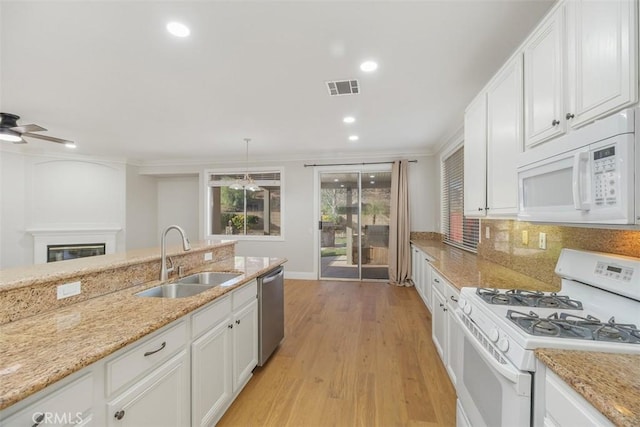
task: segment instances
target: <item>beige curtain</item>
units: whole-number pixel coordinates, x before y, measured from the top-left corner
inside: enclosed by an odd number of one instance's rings
[[[391,204],[389,238],[389,283],[399,286],[413,286],[410,280],[411,270],[410,229],[408,186],[408,174],[409,160],[400,160],[393,162],[391,184]]]

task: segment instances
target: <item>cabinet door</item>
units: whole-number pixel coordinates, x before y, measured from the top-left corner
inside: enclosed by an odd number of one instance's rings
[[[502,69],[493,80],[487,91],[487,215],[516,215],[518,203],[517,156],[522,150],[523,143],[522,128],[522,61],[521,56],[517,56]]]
[[[420,295],[421,291],[420,288],[421,286],[420,265],[419,258],[420,260],[419,253],[420,252],[415,246],[411,245],[412,251],[412,280],[415,286],[416,290]]]
[[[257,300],[254,300],[234,314],[233,321],[233,388],[234,392],[241,388],[250,376],[258,361],[258,312]]]
[[[483,91],[467,108],[465,112],[464,123],[464,214],[468,217],[480,217],[485,216],[486,200],[486,115],[486,95]]]
[[[433,303],[432,320],[432,338],[440,357],[446,366],[446,360],[445,349],[447,345],[446,324],[447,320],[446,311],[446,302],[443,295],[434,287],[432,290]]]
[[[524,52],[525,123],[525,144],[527,148],[562,134],[566,132],[564,84],[564,6],[561,6],[545,20],[533,35],[525,47]]]
[[[422,256],[421,260],[422,272],[421,279],[424,293],[423,298],[426,305],[429,310],[432,310],[432,301],[431,278],[431,267],[427,258]]]
[[[228,402],[232,395],[232,364],[231,359],[232,355],[231,342],[232,329],[228,327],[232,324],[231,318],[227,317],[203,336],[192,343],[192,426],[206,426],[211,424],[213,420],[219,419]]]
[[[637,16],[637,1],[629,0],[575,0],[567,4],[570,101],[567,119],[572,127],[577,127],[637,101],[637,30],[635,17]]]
[[[186,350],[182,350],[179,354],[158,368],[107,405],[107,422],[109,426],[120,427],[166,426],[171,427],[188,425],[190,421],[189,358]]]

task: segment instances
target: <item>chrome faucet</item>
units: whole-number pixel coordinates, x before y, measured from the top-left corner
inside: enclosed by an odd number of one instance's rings
[[[161,241],[161,263],[160,280],[163,281],[168,279],[168,274],[174,270],[173,261],[170,268],[167,268],[166,243],[166,236],[168,232],[172,229],[176,230],[180,233],[182,238],[183,250],[187,251],[191,250],[191,246],[184,230],[179,226],[175,225],[171,225],[166,228],[162,234]]]

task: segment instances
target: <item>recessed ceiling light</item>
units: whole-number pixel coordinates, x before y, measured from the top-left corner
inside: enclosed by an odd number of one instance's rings
[[[344,188],[344,184],[341,184],[340,187],[343,188]]]
[[[378,67],[378,65],[376,62],[372,61],[365,61],[360,65],[360,69],[365,72],[371,72],[375,71]]]
[[[360,138],[356,135],[352,135],[347,138],[351,141],[356,141]]]
[[[190,29],[185,25],[181,23],[177,22],[169,22],[166,27],[169,32],[173,35],[177,37],[186,37],[190,35]]]
[[[370,184],[375,184],[375,181],[370,181]]]
[[[336,178],[335,177],[334,182],[339,182],[339,180],[340,179]]]
[[[370,178],[375,178],[375,175],[370,175]]]
[[[347,116],[343,118],[343,122],[346,123],[353,123],[355,122],[355,118],[351,116]]]
[[[74,142],[68,142],[64,144],[65,146],[65,147],[74,149],[78,147],[77,146]]]

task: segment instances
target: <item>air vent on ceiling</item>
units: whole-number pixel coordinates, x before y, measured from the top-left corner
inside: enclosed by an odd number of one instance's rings
[[[357,80],[345,80],[341,81],[332,81],[326,82],[329,93],[331,96],[344,95],[348,95],[359,94],[359,84]]]

